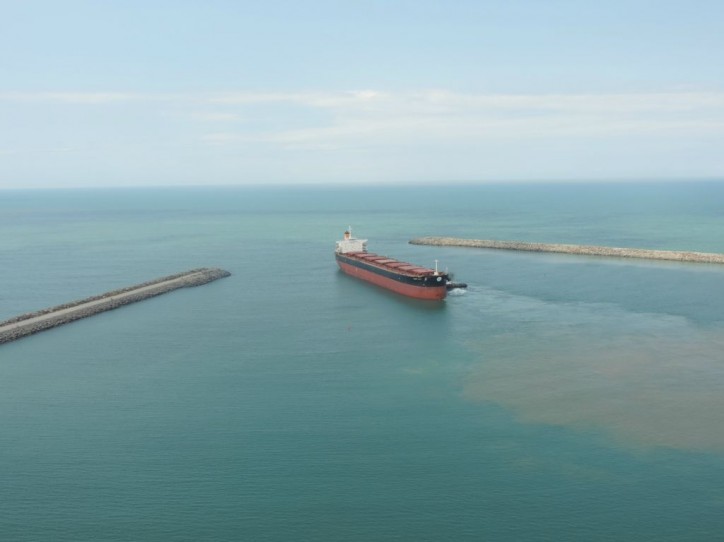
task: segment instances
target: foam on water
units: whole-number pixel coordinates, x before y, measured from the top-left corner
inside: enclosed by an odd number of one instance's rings
[[[464,288],[454,288],[450,290],[449,290],[447,294],[448,296],[452,296],[454,297],[458,296],[462,296],[466,294],[466,289]]]

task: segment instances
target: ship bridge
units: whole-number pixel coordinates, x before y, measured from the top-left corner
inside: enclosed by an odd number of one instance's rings
[[[362,239],[354,238],[351,233],[351,228],[344,232],[344,239],[336,242],[336,253],[344,254],[352,252],[359,252],[363,253],[367,251],[367,239]]]

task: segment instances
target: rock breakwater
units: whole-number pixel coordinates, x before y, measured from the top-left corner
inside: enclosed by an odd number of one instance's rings
[[[608,247],[588,245],[553,244],[473,239],[447,237],[424,237],[410,240],[409,244],[422,245],[468,247],[520,251],[542,252],[594,256],[676,261],[681,262],[724,264],[724,254],[683,251],[653,250],[647,249]]]
[[[215,268],[199,268],[146,282],[132,286],[107,292],[100,295],[25,314],[0,322],[0,344],[11,341],[103,312],[163,294],[180,288],[197,286],[230,276],[228,271]]]

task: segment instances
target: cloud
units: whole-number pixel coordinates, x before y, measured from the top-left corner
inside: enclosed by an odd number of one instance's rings
[[[432,90],[399,93],[360,90],[345,92],[283,92],[261,93],[234,92],[195,94],[141,94],[122,92],[74,92],[0,93],[0,102],[102,106],[127,103],[159,109],[173,107],[176,114],[201,122],[237,122],[240,126],[237,136],[200,135],[202,140],[216,143],[243,143],[250,140],[249,131],[254,132],[256,141],[296,146],[305,145],[321,148],[338,148],[345,145],[371,145],[407,142],[461,141],[516,138],[525,139],[560,137],[594,137],[643,134],[660,135],[724,135],[724,93],[706,92],[633,93],[627,94],[479,94]],[[267,111],[283,107],[273,125],[264,114],[252,125],[241,125],[248,112],[258,111],[261,106]],[[320,112],[325,113],[325,121],[310,120]],[[293,114],[296,122],[284,122],[284,116]]]
[[[218,169],[239,170],[232,157],[268,172],[268,162],[298,161],[280,174],[318,178],[320,170],[335,178],[375,167],[374,178],[521,178],[681,176],[718,176],[724,173],[720,149],[724,142],[724,92],[679,91],[675,92],[588,94],[509,94],[463,93],[439,88],[402,92],[365,89],[342,92],[201,92],[177,93],[89,92],[0,92],[0,107],[4,124],[0,133],[0,147],[16,149],[18,153],[40,155],[43,149],[73,147],[75,155],[129,164],[128,158],[153,151],[168,163],[177,163],[191,152],[197,153],[197,163],[211,163]],[[27,167],[17,159],[16,170]]]
[[[571,95],[538,95],[464,94],[435,90],[421,92],[395,93],[364,91],[340,93],[230,94],[209,97],[210,103],[249,107],[262,104],[291,104],[310,111],[323,110],[331,115],[325,126],[296,127],[292,129],[278,128],[269,132],[261,130],[256,140],[295,147],[338,148],[345,146],[374,145],[411,142],[444,142],[517,139],[630,136],[647,135],[658,137],[669,135],[694,136],[724,135],[724,93],[579,94]],[[237,138],[225,137],[229,143],[246,141],[244,137]]]
[[[232,104],[291,103],[312,107],[332,109],[360,109],[369,110],[370,105],[376,109],[391,109],[432,113],[450,112],[464,110],[495,110],[500,111],[523,110],[574,111],[689,111],[700,108],[724,108],[724,92],[673,92],[613,94],[485,94],[458,93],[442,90],[430,90],[410,92],[390,93],[371,90],[329,93],[319,92],[295,93],[223,93],[207,95],[206,99],[210,104]]]
[[[239,114],[227,112],[195,112],[190,115],[195,120],[203,122],[231,122],[240,120],[242,118]]]
[[[221,145],[233,142],[245,141],[247,139],[240,135],[240,134],[224,132],[217,132],[215,133],[208,133],[201,135],[201,140],[206,143],[213,145]]]
[[[0,94],[0,102],[22,102],[45,103],[75,104],[82,105],[100,105],[146,99],[149,97],[143,95],[131,93],[117,92],[6,92]]]
[[[343,92],[284,92],[258,93],[252,92],[149,94],[126,92],[0,92],[0,102],[24,102],[99,105],[123,102],[147,102],[194,105],[203,104],[227,108],[237,106],[243,107],[273,104],[287,104],[307,108],[333,111],[342,117],[362,115],[369,116],[381,115],[399,117],[417,115],[427,118],[439,116],[473,115],[473,117],[517,114],[524,116],[590,114],[644,114],[653,112],[665,115],[714,111],[719,122],[724,116],[724,92],[673,92],[613,94],[488,94],[458,93],[442,90],[430,90],[393,93],[369,90]],[[236,117],[235,113],[212,111],[194,114],[202,120],[228,120]]]

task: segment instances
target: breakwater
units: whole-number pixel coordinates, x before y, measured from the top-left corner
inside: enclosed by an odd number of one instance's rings
[[[541,252],[622,258],[630,258],[702,263],[724,264],[724,254],[683,251],[653,250],[647,249],[608,247],[588,245],[554,244],[488,240],[445,237],[424,237],[410,240],[409,244],[422,245],[468,247],[520,251]]]
[[[181,288],[199,286],[231,275],[228,271],[215,268],[201,268],[167,276],[132,286],[107,292],[99,295],[57,306],[25,314],[0,322],[0,344],[11,341],[103,312],[163,294]]]

